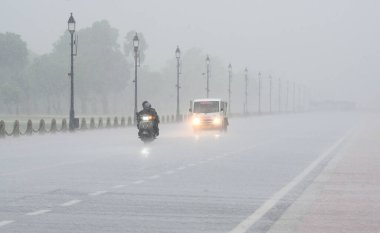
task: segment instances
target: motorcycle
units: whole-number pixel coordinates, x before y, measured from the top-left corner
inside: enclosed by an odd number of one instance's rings
[[[138,132],[139,137],[144,143],[148,143],[153,141],[156,137],[156,133],[154,127],[155,121],[154,116],[145,114],[147,115],[142,115],[138,125],[139,133]]]

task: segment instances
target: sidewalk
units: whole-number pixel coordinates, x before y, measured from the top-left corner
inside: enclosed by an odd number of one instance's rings
[[[277,222],[272,227],[269,231],[271,233],[288,233],[292,232],[313,233],[338,233],[342,232],[373,233],[380,232],[380,118],[375,119],[372,117],[370,121],[360,126],[348,140],[346,144],[330,162],[322,172],[297,200],[291,205]]]

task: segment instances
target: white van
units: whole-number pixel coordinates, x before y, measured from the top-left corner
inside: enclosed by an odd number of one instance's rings
[[[223,131],[227,131],[228,124],[227,107],[227,102],[217,98],[209,98],[205,99],[195,99],[190,102],[191,121],[194,131],[197,131],[201,129],[217,129]]]

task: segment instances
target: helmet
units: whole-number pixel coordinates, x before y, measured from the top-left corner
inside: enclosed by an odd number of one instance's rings
[[[142,103],[143,109],[147,109],[151,108],[151,104],[147,101],[145,101]]]

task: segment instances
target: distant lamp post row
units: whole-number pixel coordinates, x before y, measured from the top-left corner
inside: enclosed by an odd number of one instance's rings
[[[70,76],[70,102],[69,125],[70,132],[79,127],[79,119],[75,118],[74,103],[74,58],[77,54],[77,36],[74,38],[76,27],[76,22],[71,12],[68,22],[68,28],[71,38],[71,44],[70,42],[71,51],[70,58],[71,62],[70,73],[67,74]],[[137,71],[139,64],[139,45],[140,43],[137,32],[133,38],[135,70],[134,85],[135,92],[134,93],[134,123],[137,124],[137,113],[138,91],[138,75]],[[176,111],[176,120],[180,121],[180,82],[179,78],[181,73],[180,69],[181,65],[180,61],[181,57],[181,52],[178,46],[175,51],[175,55],[177,62],[177,73],[176,88],[177,92]],[[248,69],[244,68],[244,99],[243,110],[244,114],[248,114]],[[230,62],[228,66],[228,104],[229,102],[228,114],[231,115],[231,108],[232,92],[231,88],[232,80],[232,66]],[[210,98],[210,58],[208,54],[205,60],[206,64],[206,97]],[[258,74],[258,114],[261,114],[262,110],[261,106],[262,98],[262,76],[260,71]],[[289,112],[289,103],[290,99],[289,97],[290,85],[289,81],[286,81],[286,86],[285,105],[284,110]],[[278,82],[278,111],[281,112],[283,108],[282,107],[281,91],[282,87],[281,79],[279,77]],[[301,90],[302,88],[298,85],[298,106],[304,105],[305,99],[305,90]],[[292,94],[292,110],[294,113],[297,109],[296,104],[296,83],[293,81]],[[269,112],[272,112],[272,77],[269,75]],[[75,45],[75,51],[73,50]],[[303,97],[301,100],[301,94]]]
[[[302,87],[303,86],[298,85],[294,82],[291,83],[287,80],[284,87],[285,93],[282,92],[283,87],[283,83],[281,79],[282,78],[278,78],[278,113],[291,111],[293,112],[305,110],[307,107],[306,103],[308,94],[307,89]],[[273,112],[272,104],[273,90],[273,78],[269,74],[268,78],[269,84],[269,91],[268,95],[269,103],[269,113]],[[262,84],[261,74],[259,71],[258,76],[258,113],[261,114]],[[284,96],[284,101],[283,99]]]

